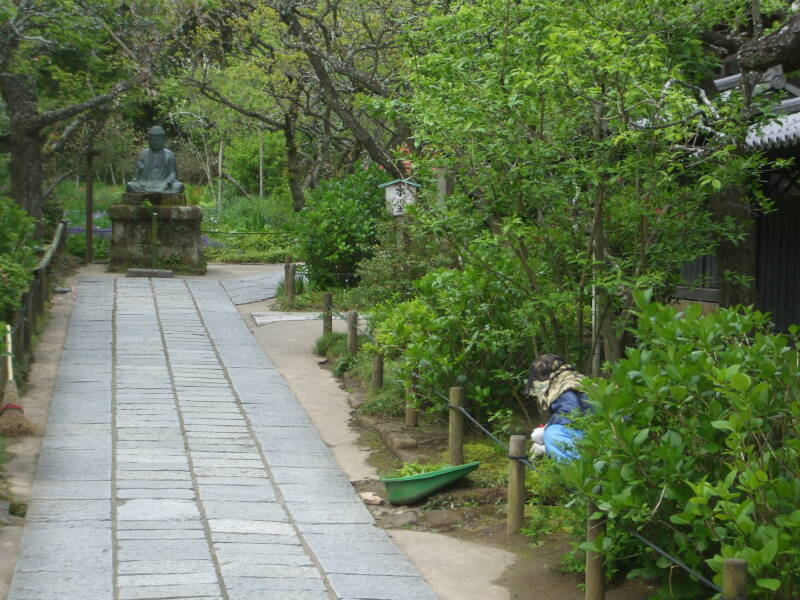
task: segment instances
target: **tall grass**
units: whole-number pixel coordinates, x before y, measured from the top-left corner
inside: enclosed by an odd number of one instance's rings
[[[246,231],[250,232],[263,231],[269,229],[282,229],[290,219],[292,214],[290,197],[287,190],[280,189],[264,197],[253,196],[245,197],[227,191],[223,196],[222,209],[218,211],[215,200],[206,194],[200,203],[204,210],[206,217],[205,229],[213,229],[223,231]]]

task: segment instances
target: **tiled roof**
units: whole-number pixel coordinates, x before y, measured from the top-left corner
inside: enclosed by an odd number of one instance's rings
[[[765,125],[757,127],[751,127],[744,144],[748,149],[761,150],[784,148],[795,146],[800,146],[800,112],[786,115],[782,115],[775,120]]]

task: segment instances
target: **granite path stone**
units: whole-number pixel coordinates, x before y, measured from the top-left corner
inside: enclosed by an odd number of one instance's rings
[[[435,595],[382,529],[378,528],[292,393],[244,324],[233,303],[270,293],[276,279],[271,276],[230,282],[171,279],[82,278],[69,328],[29,506],[20,553],[8,600],[79,598],[83,600],[147,600],[189,598],[211,600],[330,600],[334,599],[435,600]]]

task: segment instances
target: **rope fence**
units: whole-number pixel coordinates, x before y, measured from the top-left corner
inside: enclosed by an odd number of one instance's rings
[[[0,320],[7,320],[11,326],[13,362],[18,366],[14,371],[15,375],[24,376],[26,369],[20,369],[19,366],[26,366],[31,362],[33,354],[33,337],[43,321],[51,289],[50,281],[53,259],[64,247],[67,235],[67,221],[61,221],[58,226],[53,238],[37,265],[33,270],[31,282],[26,291],[21,294],[17,308],[4,315],[0,315]],[[7,361],[3,360],[0,364],[0,380],[5,382],[9,375]]]
[[[503,450],[509,461],[507,528],[508,534],[517,534],[523,526],[525,499],[525,470],[537,470],[526,453],[527,436],[511,435],[508,446],[467,410],[463,387],[456,386],[449,389],[449,396],[435,389],[431,393],[445,402],[449,412],[448,453],[450,465],[464,464],[463,446],[465,423],[469,424]],[[725,559],[723,574],[723,588],[719,587],[683,562],[637,532],[627,528],[622,528],[626,533],[676,566],[717,594],[722,594],[722,600],[744,600],[746,592],[747,572],[747,562],[739,559]],[[323,314],[323,333],[330,333],[332,329],[331,320],[334,315],[346,321],[348,334],[348,351],[355,355],[358,350],[356,338],[360,334],[375,342],[369,330],[358,329],[358,314],[355,310],[344,313],[334,310],[331,294],[325,294]],[[605,600],[605,576],[603,554],[593,551],[586,551],[585,600]],[[409,427],[416,427],[418,410],[415,399],[418,395],[418,374],[414,373],[406,391],[405,423]],[[598,509],[589,498],[587,521],[587,541],[592,542],[604,534],[607,518],[607,514],[595,519]],[[380,389],[383,385],[383,355],[374,354],[372,389]]]

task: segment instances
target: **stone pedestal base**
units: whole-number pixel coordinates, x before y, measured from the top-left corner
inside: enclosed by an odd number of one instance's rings
[[[145,202],[149,202],[152,206],[186,206],[186,201],[183,193],[138,192],[126,192],[122,198],[122,203],[127,205],[142,206]]]
[[[152,206],[120,204],[109,207],[108,214],[112,222],[112,234],[110,256],[110,270],[115,271],[136,267],[157,268],[203,274],[206,270],[206,263],[202,250],[202,237],[201,232],[202,212],[198,206],[188,206],[156,204],[151,201]],[[152,241],[153,213],[156,213],[155,226],[156,230],[155,265],[153,259],[153,245]],[[169,196],[183,196],[178,194],[159,194],[161,200]],[[124,201],[133,194],[125,194]],[[151,194],[135,194],[137,196],[147,196]]]

